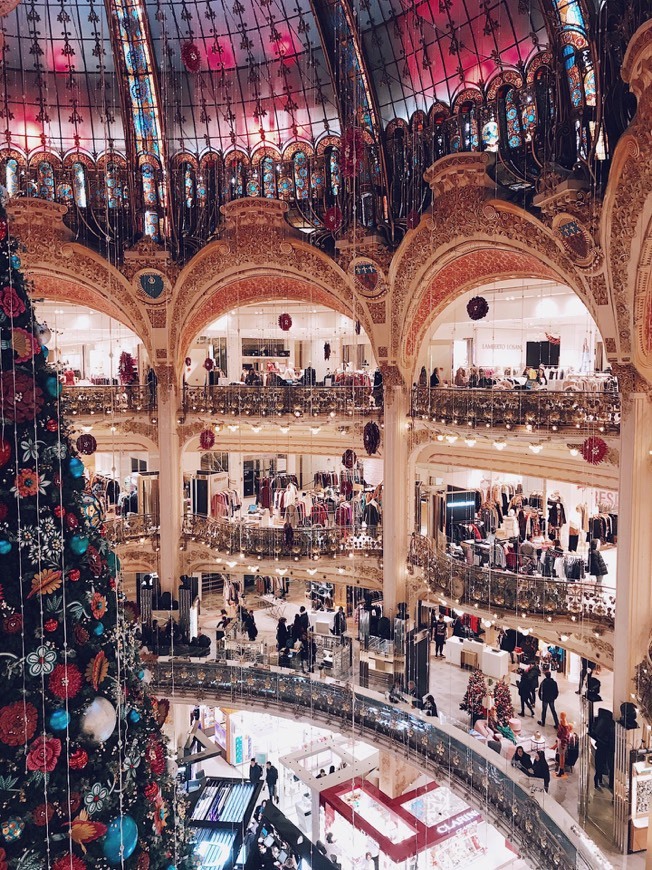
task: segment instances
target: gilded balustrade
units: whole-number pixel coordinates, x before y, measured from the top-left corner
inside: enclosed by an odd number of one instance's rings
[[[476,427],[480,426],[513,428],[521,425],[531,430],[567,431],[590,428],[606,434],[618,434],[620,430],[620,395],[612,392],[529,390],[515,390],[509,391],[486,389],[448,388],[444,387],[432,388],[417,386],[412,391],[411,416],[445,424]]]
[[[151,514],[128,514],[123,517],[107,518],[104,523],[107,540],[115,546],[142,539],[150,538],[159,533],[159,518]]]
[[[379,413],[382,409],[382,390],[376,390],[372,393],[364,386],[305,387],[301,386],[270,386],[260,387],[238,384],[225,386],[184,387],[183,408],[186,413],[195,412],[234,416],[274,417],[279,416],[314,417],[361,414],[370,415]]]
[[[157,399],[156,390],[149,385],[136,384],[128,386],[63,386],[61,398],[64,412],[70,416],[93,415],[103,416],[154,410],[157,406]]]
[[[479,809],[490,817],[521,850],[533,867],[569,870],[577,866],[608,867],[608,863],[567,813],[549,797],[538,800],[515,770],[488,749],[454,726],[397,705],[391,705],[376,695],[331,681],[327,683],[300,675],[247,666],[177,660],[150,664],[152,689],[169,697],[187,698],[195,703],[204,697],[224,706],[246,709],[278,707],[282,715],[303,716],[348,733],[353,729],[358,737],[399,750],[417,767],[425,769],[441,781],[452,780],[461,793],[469,795]]]
[[[200,541],[218,552],[234,553],[263,558],[316,559],[322,557],[332,557],[353,552],[382,555],[382,537],[374,538],[360,529],[354,530],[350,527],[315,527],[294,529],[292,539],[286,538],[283,528],[267,528],[241,521],[234,522],[197,515],[189,515],[184,518],[183,533],[188,539]]]
[[[560,580],[468,565],[437,549],[432,541],[420,535],[413,535],[409,555],[410,565],[421,568],[430,589],[436,594],[449,597],[467,607],[478,607],[493,613],[539,616],[545,619],[559,617],[576,621],[590,621],[593,625],[613,629],[615,616],[616,592],[614,588],[592,583]]]

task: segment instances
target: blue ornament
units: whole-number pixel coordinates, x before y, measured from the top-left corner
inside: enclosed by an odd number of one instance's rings
[[[69,461],[69,472],[73,478],[79,478],[83,476],[84,472],[84,467],[83,463],[80,459],[76,457],[72,457]]]
[[[65,709],[59,709],[52,713],[49,718],[49,726],[54,731],[61,731],[65,730],[70,722],[70,715]]]
[[[48,360],[47,359],[49,355],[49,350],[47,346],[43,345],[41,349],[44,359]]]
[[[144,670],[140,670],[137,675],[139,680],[143,681],[145,678],[145,672]]]
[[[12,545],[10,541],[4,539],[0,541],[0,555],[5,555],[9,553],[12,549]]]
[[[107,563],[111,576],[115,577],[120,569],[120,561],[114,552],[110,551],[107,556]]]
[[[89,541],[87,537],[82,535],[74,535],[70,540],[70,550],[77,555],[83,555],[87,550],[89,545]]]
[[[17,254],[13,254],[11,257],[11,264],[12,268],[16,269],[20,268],[21,264],[21,261]]]
[[[108,826],[103,842],[103,854],[110,865],[119,865],[133,854],[138,841],[138,828],[134,819],[128,814],[113,820]]]
[[[46,380],[45,385],[47,393],[51,396],[55,398],[59,397],[62,391],[62,385],[59,380],[56,376],[49,376]]]
[[[133,709],[129,711],[128,717],[130,721],[134,724],[140,721],[141,716],[140,715],[140,714],[137,710]]]
[[[93,631],[94,635],[99,637],[100,636],[104,633],[104,626],[102,622],[99,622],[94,626]]]

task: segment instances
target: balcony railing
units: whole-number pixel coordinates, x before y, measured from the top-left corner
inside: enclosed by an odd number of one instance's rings
[[[476,427],[482,426],[511,428],[521,426],[529,430],[564,431],[591,428],[607,434],[617,434],[620,429],[620,396],[616,393],[537,390],[517,390],[509,391],[486,389],[448,388],[444,387],[432,388],[418,386],[413,389],[411,411],[413,417],[427,419],[443,424]]]
[[[183,406],[185,412],[199,412],[233,416],[276,417],[293,415],[297,417],[318,417],[360,414],[370,415],[382,411],[382,390],[374,390],[372,394],[368,387],[360,386],[307,387],[303,386],[259,387],[239,384],[227,386],[184,387]]]
[[[157,400],[156,389],[149,385],[136,385],[126,386],[63,386],[62,401],[65,413],[75,416],[84,415],[91,415],[103,416],[154,410],[157,406]]]
[[[425,719],[421,713],[387,703],[375,693],[340,684],[252,666],[217,664],[206,662],[192,663],[177,660],[166,663],[147,663],[152,675],[152,688],[173,697],[204,698],[235,708],[278,709],[284,715],[307,715],[328,727],[355,731],[358,737],[394,750],[411,759],[414,765],[445,781],[449,778],[463,794],[471,796],[480,810],[491,818],[520,849],[534,867],[568,870],[577,866],[606,867],[608,863],[563,808],[548,796],[536,797],[516,770],[490,750],[454,726],[434,718]]]
[[[508,615],[548,618],[564,618],[572,622],[589,621],[594,625],[610,629],[614,627],[616,601],[616,588],[584,582],[567,581],[472,566],[451,557],[436,548],[430,539],[415,534],[411,541],[409,560],[412,566],[421,568],[425,579],[433,592],[450,598],[468,607],[478,607],[493,613],[498,612]]]
[[[187,539],[200,541],[217,551],[229,554],[243,554],[257,558],[269,558],[314,559],[356,553],[382,555],[382,537],[372,538],[364,528],[354,529],[350,527],[315,527],[294,529],[291,542],[287,539],[283,529],[262,527],[239,520],[234,522],[197,515],[189,515],[184,518],[183,532]]]
[[[123,517],[117,517],[105,520],[106,536],[109,542],[116,546],[138,540],[149,538],[159,533],[159,517],[151,514],[128,514]]]

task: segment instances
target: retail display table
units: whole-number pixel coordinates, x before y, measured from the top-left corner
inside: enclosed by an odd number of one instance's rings
[[[509,674],[509,655],[507,651],[501,650],[495,650],[489,647],[485,647],[482,654],[481,663],[481,667],[484,674],[495,679],[500,679]]]
[[[445,646],[445,656],[447,661],[458,666],[461,666],[461,657],[463,646],[463,639],[456,637],[451,637],[447,639]]]
[[[462,653],[473,653],[477,658],[477,665],[486,675],[498,680],[509,673],[509,654],[505,651],[495,650],[480,641],[456,637],[449,637],[445,645],[445,656],[447,661],[461,667],[463,663],[462,658]],[[467,660],[472,657],[466,656]]]

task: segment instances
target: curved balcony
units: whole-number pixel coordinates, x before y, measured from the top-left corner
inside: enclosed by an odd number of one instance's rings
[[[494,753],[454,726],[395,705],[387,704],[375,693],[332,682],[328,683],[302,676],[249,667],[202,662],[196,663],[176,662],[147,664],[152,673],[152,687],[169,697],[186,698],[194,703],[201,699],[209,699],[226,706],[238,708],[277,708],[281,716],[306,716],[329,727],[339,727],[377,745],[385,745],[443,781],[449,779],[503,830],[536,867],[569,870],[577,866],[608,867],[608,862],[567,812],[550,798],[521,785],[522,777]]]
[[[382,389],[371,392],[368,387],[360,385],[326,387],[284,386],[272,386],[260,387],[237,384],[226,386],[185,387],[183,395],[183,409],[185,413],[207,413],[231,416],[274,417],[290,416],[301,417],[321,417],[352,416],[356,414],[372,415],[382,411]]]
[[[151,514],[129,514],[124,517],[117,517],[105,520],[104,525],[107,539],[114,547],[136,541],[143,541],[159,533],[159,517]]]
[[[65,413],[74,416],[106,416],[155,410],[157,406],[157,399],[156,390],[148,385],[141,385],[137,384],[128,386],[64,386],[62,392],[61,399]]]
[[[620,397],[618,393],[581,391],[521,390],[506,391],[502,390],[441,387],[433,388],[418,386],[412,389],[411,416],[444,424],[474,427],[524,427],[529,431],[574,431],[590,427],[606,434],[618,434],[620,430]]]
[[[382,555],[382,537],[373,538],[362,529],[355,530],[350,527],[315,527],[294,529],[292,541],[287,540],[283,528],[266,528],[239,520],[234,522],[197,515],[189,515],[184,518],[183,533],[189,539],[203,543],[214,550],[228,554],[235,553],[258,558],[316,559],[358,553],[365,555]]]
[[[483,609],[489,612],[522,617],[539,617],[550,622],[553,618],[563,618],[571,622],[589,622],[593,627],[614,630],[616,599],[616,588],[588,583],[553,579],[473,566],[452,558],[436,548],[431,540],[419,535],[413,535],[410,546],[409,561],[412,566],[421,568],[425,579],[434,593],[452,598],[463,606]]]

